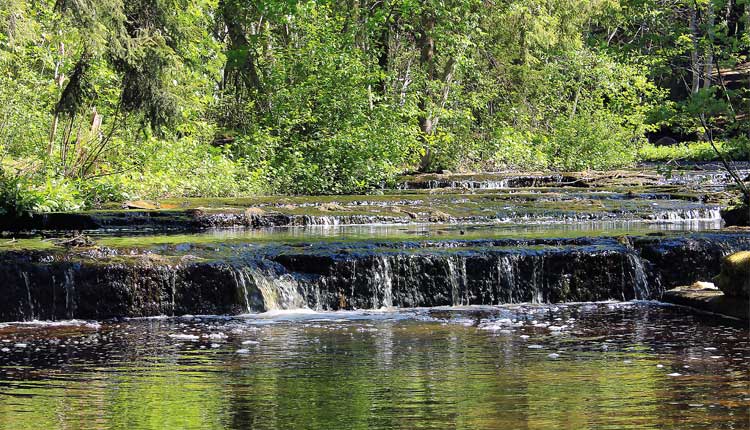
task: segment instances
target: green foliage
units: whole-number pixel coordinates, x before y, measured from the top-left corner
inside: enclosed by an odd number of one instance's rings
[[[271,190],[289,193],[340,193],[364,191],[375,186],[402,171],[416,142],[416,131],[409,123],[408,106],[400,106],[381,99],[376,104],[372,87],[378,84],[379,76],[371,59],[351,43],[355,35],[340,31],[344,17],[335,13],[330,6],[308,3],[297,8],[297,15],[287,24],[297,32],[294,45],[280,47],[275,53],[273,62],[256,61],[264,68],[267,78],[261,88],[255,88],[257,99],[241,112],[242,119],[236,117],[228,122],[240,126],[245,135],[234,144],[234,153],[262,167]],[[225,96],[236,97],[235,89]],[[218,108],[226,107],[226,99]]]
[[[7,215],[13,217],[24,217],[36,213],[81,210],[84,205],[78,191],[72,183],[63,179],[48,179],[42,183],[35,183],[26,176],[2,174],[0,178],[0,215]]]
[[[603,169],[620,167],[634,162],[636,158],[636,153],[638,134],[633,133],[633,129],[623,126],[621,117],[611,113],[603,112],[596,112],[588,116],[577,116],[571,119],[565,118],[560,119],[555,125],[555,130],[544,147],[553,168],[566,170]]]
[[[712,158],[704,143],[672,148],[643,146],[649,132],[714,137],[733,158],[746,157],[750,92],[743,78],[750,47],[750,4],[746,1],[583,0],[433,1],[393,0],[338,2],[303,0],[160,0],[40,1],[0,0],[0,160],[3,166],[23,166],[23,174],[3,177],[5,206],[22,213],[97,205],[109,200],[182,196],[233,196],[256,193],[347,193],[371,191],[406,171],[611,168],[631,164],[641,159]]]
[[[718,156],[716,152],[707,141],[701,141],[667,146],[657,146],[650,144],[644,145],[639,151],[639,157],[645,161],[661,162],[678,161],[718,161]],[[717,148],[731,159],[736,160],[750,160],[750,139],[744,138],[731,139],[733,140],[716,142]]]

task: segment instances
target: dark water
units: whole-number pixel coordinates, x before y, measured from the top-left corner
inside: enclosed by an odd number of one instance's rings
[[[568,305],[326,313],[281,313],[229,318],[210,317],[133,320],[107,323],[5,324],[0,330],[0,429],[160,428],[329,429],[556,429],[747,429],[750,418],[750,341],[746,326],[651,303]]]

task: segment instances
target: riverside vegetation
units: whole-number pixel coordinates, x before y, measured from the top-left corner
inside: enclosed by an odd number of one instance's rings
[[[355,194],[393,183],[396,177],[406,172],[605,169],[626,166],[645,160],[747,158],[750,142],[748,63],[750,4],[745,0],[517,0],[385,1],[205,0],[80,0],[0,0],[0,212],[12,215],[89,208],[108,201],[271,194]]]
[[[498,429],[698,429],[743,428],[750,419],[748,319],[747,275],[750,231],[736,224],[748,211],[722,210],[742,192],[750,199],[748,59],[749,0],[358,0],[354,1],[234,0],[0,0],[0,379],[2,428]],[[682,304],[715,313],[711,316],[660,301]]]

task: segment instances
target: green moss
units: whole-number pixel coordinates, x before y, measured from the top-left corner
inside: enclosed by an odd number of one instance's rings
[[[33,238],[13,239],[4,238],[0,240],[0,251],[27,250],[47,250],[56,248],[52,242],[44,240],[40,238]]]
[[[725,294],[729,296],[750,297],[750,251],[740,251],[724,258],[720,275],[716,279],[718,286]]]

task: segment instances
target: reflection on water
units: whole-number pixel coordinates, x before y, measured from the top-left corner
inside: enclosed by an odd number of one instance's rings
[[[677,223],[644,221],[599,221],[562,223],[526,223],[522,224],[506,223],[474,224],[386,224],[284,227],[253,229],[217,229],[198,233],[176,234],[131,232],[124,235],[122,231],[96,231],[88,233],[98,237],[98,242],[103,245],[114,246],[142,245],[151,243],[158,244],[209,242],[279,242],[321,240],[345,241],[374,239],[385,240],[402,240],[428,238],[445,240],[452,239],[485,239],[500,238],[573,237],[612,236],[626,234],[634,235],[661,232],[689,232],[719,230],[722,226],[721,220],[706,221],[692,220]],[[112,238],[113,233],[118,235]]]
[[[0,330],[0,427],[9,429],[152,428],[352,429],[356,428],[567,429],[606,428],[747,429],[750,401],[748,366],[750,351],[747,327],[651,303],[617,304],[593,304],[328,313],[286,312],[238,317],[194,317],[134,320],[93,324],[5,324]]]

